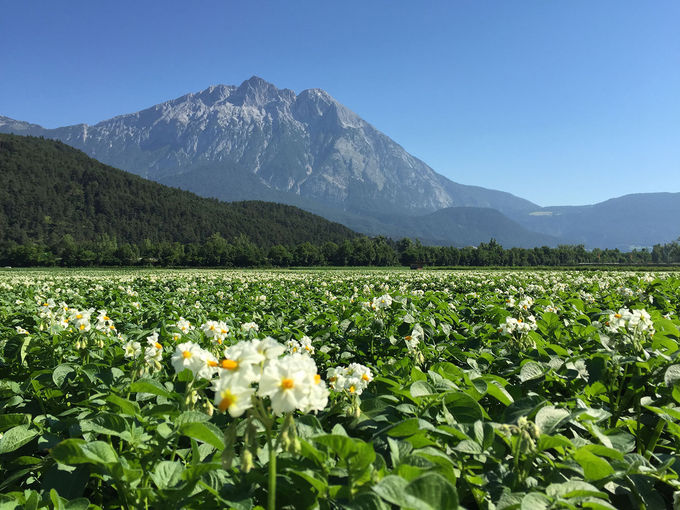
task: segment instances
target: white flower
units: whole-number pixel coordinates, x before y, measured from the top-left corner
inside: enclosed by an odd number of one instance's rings
[[[285,351],[285,347],[281,344],[271,337],[266,337],[263,339],[253,339],[249,341],[258,352],[263,355],[265,359],[272,359],[277,358],[282,355]]]
[[[345,367],[337,367],[330,369],[327,373],[327,377],[331,387],[337,391],[346,391],[351,394],[360,395],[363,391],[373,379],[372,371],[366,366],[357,363],[353,363]]]
[[[195,375],[205,365],[201,357],[202,348],[192,342],[187,342],[177,345],[171,359],[171,363],[177,374],[187,368]]]
[[[253,331],[253,332],[257,332],[259,331],[259,327],[257,323],[253,322],[247,322],[249,323],[244,323],[241,325],[241,329],[245,332],[247,333]]]
[[[392,303],[392,298],[389,294],[385,294],[379,297],[375,297],[372,301],[371,306],[374,309],[382,309],[389,308]]]
[[[225,378],[221,377],[213,382],[212,388],[215,393],[215,397],[214,404],[223,412],[228,412],[233,417],[239,417],[248,409],[252,407],[252,396],[256,389],[240,383],[240,381],[230,378]]]
[[[221,321],[208,321],[202,325],[201,328],[205,335],[216,343],[221,345],[229,332],[229,327],[225,322]]]
[[[279,415],[299,409],[303,411],[323,409],[327,401],[327,390],[321,385],[321,378],[317,373],[315,361],[310,357],[299,354],[285,355],[283,358],[267,360],[263,368],[262,376],[259,384],[258,395],[270,398],[272,410],[275,415]]]
[[[124,357],[134,359],[141,355],[141,343],[134,341],[129,341],[123,345],[125,353]]]
[[[413,352],[419,344],[424,337],[424,332],[422,328],[419,324],[415,324],[413,329],[410,335],[408,335],[404,338],[407,348],[409,352]]]

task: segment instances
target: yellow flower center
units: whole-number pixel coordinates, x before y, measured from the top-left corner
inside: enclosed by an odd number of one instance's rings
[[[234,360],[227,359],[223,359],[221,362],[221,367],[224,369],[230,370],[234,370],[238,368],[238,362]]]
[[[518,323],[522,323],[524,321],[521,319],[522,318],[518,319]]]
[[[83,317],[82,314],[77,314],[76,317],[77,319],[81,319]]]
[[[281,388],[287,390],[291,389],[294,387],[294,383],[293,379],[289,378],[284,378],[281,382]]]
[[[225,390],[221,392],[221,398],[218,408],[223,412],[225,411],[235,403],[237,398],[230,390]]]
[[[188,359],[192,357],[192,352],[190,351],[184,351],[183,350],[182,355],[184,359]]]
[[[369,381],[369,378],[367,374],[363,374],[361,378],[365,381]]]
[[[320,374],[316,374],[314,377],[314,382],[315,384],[319,384],[321,380],[321,378]]]
[[[158,349],[162,349],[162,345],[160,343],[156,342],[154,345],[155,348]]]
[[[207,360],[207,365],[211,367],[216,367],[218,366],[218,362],[211,360]]]
[[[84,330],[86,326],[84,325],[86,324],[82,324],[79,326],[80,330]]]
[[[356,389],[354,385],[352,385],[351,387],[350,385],[349,392],[353,394],[354,392],[355,394]]]
[[[407,335],[405,338],[405,340],[409,341],[413,338],[412,337],[411,335]]]
[[[617,313],[613,315],[616,316],[614,317],[618,319],[622,318],[622,315],[618,313]]]

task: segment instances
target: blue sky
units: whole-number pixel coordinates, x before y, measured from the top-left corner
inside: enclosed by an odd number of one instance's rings
[[[0,19],[0,115],[53,127],[83,122],[92,124],[119,114],[129,113],[214,84],[239,84],[253,75],[297,92],[309,88],[322,88],[430,166],[456,182],[505,190],[543,205],[589,204],[632,192],[680,191],[680,5],[677,0],[484,0],[459,0],[412,2],[398,0],[286,1],[78,1],[27,1],[3,1]]]

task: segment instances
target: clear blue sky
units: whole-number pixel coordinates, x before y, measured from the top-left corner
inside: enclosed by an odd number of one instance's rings
[[[0,115],[53,127],[83,122],[92,124],[119,114],[133,112],[213,84],[238,84],[253,75],[295,91],[320,87],[438,171],[457,182],[505,190],[543,205],[586,204],[633,192],[680,191],[680,2],[676,0],[452,0],[416,2],[403,0],[185,1],[0,1]]]

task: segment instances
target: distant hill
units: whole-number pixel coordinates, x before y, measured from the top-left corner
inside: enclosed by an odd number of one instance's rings
[[[529,214],[514,215],[513,218],[525,227],[534,231],[558,237],[573,244],[583,244],[589,248],[617,248],[626,251],[635,248],[645,247],[672,242],[680,237],[680,193],[642,193],[627,195],[592,205],[578,206],[547,207],[538,209]]]
[[[358,236],[352,230],[291,206],[256,201],[225,203],[159,184],[108,166],[59,141],[5,134],[0,134],[0,241],[52,241],[69,233],[76,241],[91,241],[104,234],[123,242],[137,243],[146,239],[156,242],[203,242],[216,232],[228,240],[245,234],[257,246],[266,247],[278,244],[299,244],[307,241],[318,244],[328,241],[338,242]]]

